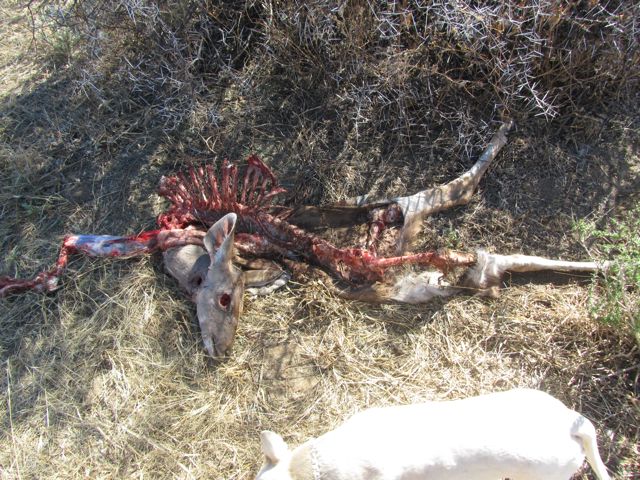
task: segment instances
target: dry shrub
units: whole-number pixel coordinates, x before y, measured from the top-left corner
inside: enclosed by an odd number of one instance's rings
[[[640,64],[637,21],[640,9],[636,2],[586,1],[566,4],[553,1],[519,2],[344,2],[248,1],[244,2],[170,1],[160,3],[119,0],[95,2],[30,2],[35,38],[42,37],[56,48],[49,58],[69,78],[72,102],[91,108],[102,131],[86,133],[93,139],[102,137],[100,150],[117,139],[161,131],[172,154],[201,156],[212,153],[236,158],[245,154],[248,147],[274,159],[271,164],[287,178],[293,178],[291,193],[298,201],[325,202],[365,193],[393,194],[451,177],[453,164],[443,159],[473,157],[492,133],[492,122],[507,114],[519,120],[540,116],[564,128],[575,123],[575,113],[596,114],[635,100]],[[396,168],[416,181],[402,186],[383,177],[392,157]],[[445,171],[424,173],[415,157],[427,157]]]
[[[147,121],[160,125],[165,133],[180,128],[217,127],[226,121],[221,108],[220,87],[234,86],[242,96],[254,100],[238,107],[246,117],[280,109],[283,117],[319,106],[342,116],[341,124],[357,138],[396,130],[416,140],[426,125],[466,124],[470,134],[478,128],[477,112],[483,112],[487,119],[500,112],[516,116],[541,115],[551,119],[581,109],[595,111],[601,106],[623,101],[638,83],[638,4],[630,2],[592,0],[568,3],[551,1],[519,2],[344,2],[248,1],[244,2],[170,1],[159,3],[122,0],[97,2],[31,2],[35,34],[42,33],[55,48],[69,53],[62,60],[81,62],[75,88],[101,106],[119,111],[147,109]]]

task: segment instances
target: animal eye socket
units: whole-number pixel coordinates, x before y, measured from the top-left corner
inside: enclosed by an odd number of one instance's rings
[[[220,296],[219,301],[219,305],[224,309],[228,308],[231,302],[231,296],[227,293],[225,293]]]

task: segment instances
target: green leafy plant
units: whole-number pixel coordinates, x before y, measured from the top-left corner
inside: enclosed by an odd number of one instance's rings
[[[595,317],[609,324],[630,327],[640,344],[640,204],[626,213],[621,219],[612,219],[607,227],[600,229],[592,222],[581,220],[575,223],[575,228],[583,242],[593,241],[603,256],[611,260],[612,264],[604,276],[604,282],[594,278],[591,288],[591,311]]]

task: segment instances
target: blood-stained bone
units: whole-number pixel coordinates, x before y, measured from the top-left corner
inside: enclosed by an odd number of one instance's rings
[[[152,253],[158,250],[165,250],[172,247],[191,244],[202,245],[202,238],[206,232],[193,228],[184,229],[147,231],[138,235],[126,236],[98,235],[68,235],[64,237],[58,258],[56,263],[51,269],[41,272],[32,279],[21,279],[4,276],[0,277],[0,297],[32,290],[36,292],[52,292],[59,288],[59,277],[65,269],[68,262],[69,255],[76,254],[82,254],[93,257],[128,258]]]

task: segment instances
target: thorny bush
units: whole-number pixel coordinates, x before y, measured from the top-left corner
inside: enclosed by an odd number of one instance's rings
[[[143,0],[31,1],[29,5],[35,35],[53,31],[75,49],[74,61],[80,62],[75,90],[105,108],[117,111],[146,110],[140,122],[154,122],[167,134],[186,128],[201,133],[225,123],[221,92],[231,85],[248,100],[240,113],[250,118],[275,109],[287,117],[321,104],[335,112],[341,112],[343,126],[357,139],[363,134],[416,136],[427,126],[463,125],[468,132],[477,131],[485,120],[498,115],[560,117],[568,112],[597,109],[623,100],[638,84],[640,57],[638,45],[640,6],[639,2],[597,0],[564,2],[554,0],[481,2],[467,0],[372,2],[304,1],[209,1],[205,0],[152,2]]]

